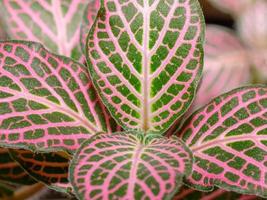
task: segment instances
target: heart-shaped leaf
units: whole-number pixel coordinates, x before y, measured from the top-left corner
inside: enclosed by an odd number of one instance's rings
[[[29,176],[17,162],[13,160],[9,154],[9,152],[7,149],[1,148],[0,149],[0,181],[5,181],[18,184],[27,185],[31,185],[35,183],[36,181]]]
[[[224,189],[234,191],[241,193],[253,194],[267,198],[267,86],[252,86],[238,89],[232,91],[216,98],[206,106],[195,113],[188,119],[180,133],[182,138],[191,149],[195,159],[193,166],[193,172],[191,176],[188,180],[188,184],[194,188],[208,191],[212,190],[214,185]]]
[[[102,4],[97,19],[88,35],[87,56],[90,65],[89,69],[95,84],[100,93],[103,100],[113,116],[124,129],[137,129],[146,132],[155,132],[164,133],[176,119],[180,117],[189,107],[193,99],[199,79],[201,74],[203,53],[202,46],[204,39],[204,20],[202,14],[201,9],[197,0],[186,0],[182,1],[176,0],[169,1],[159,0],[148,1],[138,0],[127,1],[111,0],[101,0]]]
[[[39,44],[31,42],[17,42],[1,42],[0,47],[0,146],[25,149],[36,151],[44,151],[63,150],[72,151],[77,149],[83,140],[98,132],[112,132],[113,124],[103,105],[98,98],[88,75],[87,69],[83,66],[65,57],[61,57],[50,53]]]
[[[209,25],[211,26],[207,26],[206,33],[206,43],[204,49],[205,55],[202,81],[195,100],[194,101],[194,108],[201,107],[217,96],[223,93],[245,84],[249,82],[250,78],[250,62],[248,58],[248,53],[239,40],[230,29],[224,28],[221,26]]]
[[[98,11],[100,7],[100,0],[90,0],[90,1],[87,6],[84,13],[81,27],[80,38],[80,44],[83,52],[85,53],[85,49],[87,36],[90,30],[92,25],[93,25],[95,19]]]
[[[53,1],[19,0],[2,0],[0,4],[0,14],[4,22],[9,35],[11,39],[26,40],[40,42],[44,44],[46,48],[55,53],[71,57],[77,60],[81,58],[82,52],[79,44],[81,19],[87,2],[86,0],[75,0],[61,1],[57,0]]]
[[[17,161],[24,169],[26,171],[33,177],[37,180],[43,182],[51,188],[58,191],[63,192],[67,192],[67,193],[71,191],[71,187],[69,184],[68,177],[69,159],[65,158],[58,153],[32,153],[31,151],[23,150],[10,150],[11,155],[13,159]]]
[[[192,162],[191,154],[187,147],[176,137],[168,139],[161,136],[155,135],[132,132],[122,132],[113,134],[99,134],[94,136],[83,144],[74,157],[70,167],[70,180],[74,188],[74,192],[78,198],[87,200],[100,199],[106,200],[109,199],[170,199],[181,185],[183,177],[190,175]]]

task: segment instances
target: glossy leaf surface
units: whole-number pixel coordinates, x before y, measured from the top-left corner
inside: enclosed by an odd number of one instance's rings
[[[161,136],[132,132],[122,132],[110,135],[108,134],[99,134],[84,142],[72,161],[70,169],[70,179],[77,197],[81,199],[101,199],[105,200],[110,199],[168,199],[173,196],[182,183],[182,178],[189,175],[191,171],[192,159],[191,154],[187,147],[176,137],[168,139]]]
[[[221,188],[238,192],[259,195],[257,196],[267,197],[267,88],[263,86],[239,88],[216,98],[203,108],[198,111],[189,118],[181,131],[181,137],[192,150],[195,160],[193,167],[193,173],[186,183],[195,188],[208,191],[212,190],[213,186],[217,186]]]
[[[88,75],[87,69],[83,66],[65,57],[60,57],[50,53],[39,44],[30,42],[2,42],[0,45],[0,146],[21,148],[36,151],[42,151],[63,150],[72,151],[77,149],[83,140],[98,132],[111,132],[113,125],[110,120],[110,116],[106,112],[104,107],[99,101]]]
[[[177,118],[178,118],[187,110],[191,103],[201,74],[203,53],[202,46],[204,39],[204,21],[200,7],[197,0],[189,0],[181,1],[177,0],[169,1],[156,0],[152,1],[143,1],[135,0],[126,2],[115,0],[102,0],[102,6],[97,19],[88,36],[87,55],[90,64],[89,69],[97,88],[100,92],[103,100],[113,116],[124,129],[136,129],[148,132],[157,132],[162,133],[166,131]]]

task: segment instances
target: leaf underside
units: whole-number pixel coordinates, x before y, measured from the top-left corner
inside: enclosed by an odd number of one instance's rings
[[[178,118],[187,110],[191,103],[201,74],[203,53],[202,46],[204,39],[204,21],[198,1],[194,0],[188,0],[182,1],[176,0],[166,1],[158,0],[146,1],[135,0],[126,2],[117,0],[102,0],[102,5],[97,18],[88,36],[87,49],[87,56],[89,63],[89,70],[97,88],[100,91],[101,97],[113,116],[124,129],[136,129],[148,132],[155,132],[164,133],[171,125],[174,121]]]
[[[84,9],[85,9],[87,1],[85,0],[55,1],[18,0],[2,0],[0,3],[0,15],[4,22],[8,34],[11,39],[22,40],[27,40],[40,42],[51,51],[58,54],[70,57],[78,61],[82,57],[82,53],[79,42],[80,36],[80,26]]]
[[[195,159],[193,166],[193,172],[191,176],[187,181],[190,186],[200,190],[209,191],[213,189],[213,185],[224,189],[247,194],[253,194],[267,198],[267,88],[264,86],[254,86],[252,87],[245,87],[238,89],[232,91],[216,98],[207,105],[198,111],[188,120],[180,132],[182,138],[192,151]]]
[[[30,151],[24,150],[10,150],[11,155],[13,159],[17,161],[24,169],[26,171],[33,177],[37,180],[43,182],[51,188],[61,192],[70,192],[71,188],[69,184],[68,177],[69,159],[63,157],[56,153],[35,153],[35,154]]]
[[[143,133],[129,132],[122,132],[113,134],[99,134],[94,136],[83,144],[74,157],[70,167],[70,180],[74,188],[74,191],[78,198],[85,199],[139,199],[167,199],[172,197],[176,192],[182,182],[182,178],[189,175],[191,171],[191,153],[179,139],[175,137],[168,139],[161,136],[149,135],[144,135]]]
[[[73,151],[77,149],[83,140],[98,132],[111,132],[114,126],[114,122],[107,113],[103,105],[98,98],[91,82],[86,68],[68,58],[54,55],[50,53],[39,44],[31,42],[13,41],[15,42],[0,42],[0,146],[26,149],[36,151],[45,151],[62,150]]]
[[[31,185],[35,183],[36,181],[29,176],[17,162],[13,160],[9,154],[9,153],[8,149],[0,148],[0,182],[3,181],[19,184],[26,185]]]

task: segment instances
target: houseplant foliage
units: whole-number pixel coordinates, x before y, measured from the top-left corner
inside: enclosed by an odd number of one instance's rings
[[[238,88],[219,96],[193,114],[183,123],[183,115],[187,112],[195,97],[200,80],[203,66],[205,28],[203,15],[197,0],[164,0],[152,1],[134,0],[128,1],[110,0],[90,1],[88,6],[85,1],[64,1],[60,4],[31,1],[2,1],[3,16],[6,27],[11,19],[14,27],[8,27],[9,38],[35,40],[31,41],[13,40],[0,42],[0,147],[6,159],[0,167],[9,162],[32,182],[39,181],[56,190],[72,193],[79,199],[172,199],[184,184],[197,190],[211,192],[215,187],[240,193],[267,197],[267,87],[258,85]],[[81,37],[74,39],[73,46],[65,44],[71,40],[57,40],[46,43],[47,36],[43,31],[54,31],[62,37],[61,29]],[[30,30],[21,22],[24,18],[35,21]],[[61,24],[53,16],[54,12],[61,10]],[[77,26],[72,23],[73,19],[82,28],[76,34]],[[173,124],[178,124],[177,130],[168,132]],[[78,5],[83,5],[85,13],[78,9]],[[63,46],[69,52],[59,50]],[[50,21],[43,21],[46,15]],[[86,58],[86,67],[83,63]],[[31,37],[32,33],[37,39]]]

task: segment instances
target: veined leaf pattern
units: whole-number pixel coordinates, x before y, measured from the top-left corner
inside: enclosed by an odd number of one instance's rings
[[[100,0],[90,0],[90,1],[87,6],[84,13],[81,27],[80,40],[81,47],[83,52],[85,53],[86,47],[85,49],[86,43],[86,41],[87,37],[92,25],[93,25],[95,19],[98,11],[100,7]]]
[[[168,129],[174,121],[182,115],[188,108],[192,102],[199,79],[201,74],[203,53],[202,46],[204,39],[204,22],[201,10],[198,1],[194,0],[153,0],[149,1],[137,0],[128,1],[108,0],[101,0],[102,4],[97,19],[88,36],[87,53],[87,57],[89,61],[89,70],[92,76],[94,82],[104,102],[107,106],[113,116],[124,129],[136,129],[148,132],[157,132],[162,133]]]
[[[139,132],[122,132],[113,134],[99,134],[94,136],[90,139],[82,144],[81,148],[77,152],[72,161],[70,168],[70,180],[74,188],[74,192],[78,198],[87,200],[100,199],[106,200],[111,199],[170,199],[176,192],[182,182],[182,178],[189,175],[191,171],[192,160],[191,153],[188,149],[178,138],[174,137],[168,139],[158,135],[150,134],[145,135]]]
[[[76,60],[80,60],[82,53],[79,42],[80,34],[80,28],[82,16],[87,3],[87,0],[51,0],[53,1],[45,0],[40,1],[32,0],[1,0],[0,2],[1,18],[4,20],[8,34],[11,39],[26,40],[34,41],[43,43],[49,50],[55,53],[66,56],[71,57]]]
[[[26,171],[33,177],[37,180],[45,183],[49,187],[55,190],[68,193],[72,190],[68,180],[68,176],[69,160],[68,158],[64,158],[61,154],[57,153],[34,153],[30,151],[26,150],[10,150],[10,153],[13,159],[17,161],[23,168]]]
[[[9,151],[7,149],[1,148],[0,149],[0,182],[3,181],[9,182],[14,184],[31,185],[35,183],[36,183],[36,181],[28,175],[18,163],[12,159],[13,158],[9,155]]]
[[[232,91],[216,98],[207,105],[194,114],[188,119],[180,133],[182,138],[192,151],[194,156],[195,161],[193,165],[193,173],[186,183],[197,189],[211,191],[214,185],[224,189],[235,191],[240,193],[253,194],[267,198],[267,90],[266,86],[252,86],[238,89]]]
[[[82,141],[89,138],[93,134],[104,131],[108,133],[112,132],[113,125],[109,115],[106,113],[104,105],[100,102],[89,78],[87,70],[84,66],[75,62],[68,58],[55,55],[50,53],[39,44],[30,42],[1,42],[0,47],[0,146],[21,148],[36,151],[51,151],[57,149],[72,151],[77,149]]]

